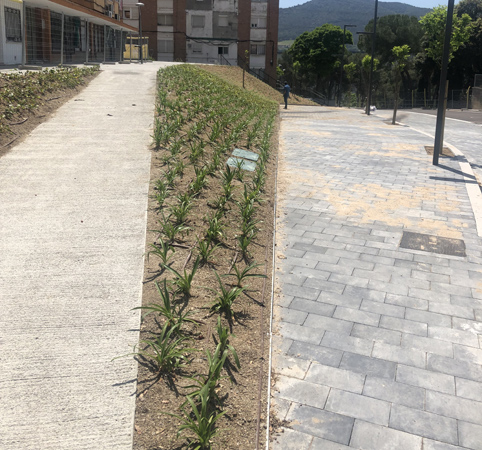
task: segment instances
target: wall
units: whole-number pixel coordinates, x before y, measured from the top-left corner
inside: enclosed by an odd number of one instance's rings
[[[276,87],[276,83],[277,73],[276,73],[278,49],[278,35],[279,13],[279,0],[268,0],[268,17],[267,40],[265,71],[270,78],[270,83],[272,87]]]
[[[0,48],[1,46],[0,55],[0,64],[13,65],[22,63],[22,54],[24,30],[23,8],[23,4],[21,1],[5,0],[0,0]],[[20,10],[21,18],[21,22],[22,42],[6,42],[5,17],[4,13],[6,7]]]
[[[251,16],[251,0],[244,0],[238,3],[238,38],[239,42],[238,47],[238,56],[245,60],[245,51],[249,52],[250,48],[250,34],[251,22],[250,24]]]
[[[174,26],[161,26],[158,22],[157,29],[157,41],[168,41],[172,43],[172,47],[174,48]],[[173,0],[157,0],[157,14],[168,14],[173,15],[174,12],[173,7]],[[163,45],[157,45],[157,61],[174,61],[174,52],[163,52]]]
[[[238,31],[238,20],[236,12],[221,11],[213,11],[213,37],[218,38],[232,39],[236,39]],[[222,19],[223,18],[227,18],[228,25],[224,26],[220,25],[220,15]]]
[[[185,61],[186,59],[186,0],[176,0],[174,7],[174,29],[177,31],[174,35],[174,61]]]

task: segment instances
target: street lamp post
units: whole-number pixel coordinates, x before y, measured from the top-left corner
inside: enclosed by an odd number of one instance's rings
[[[143,64],[143,49],[142,30],[142,20],[141,9],[144,5],[144,3],[139,2],[135,4],[138,6],[139,16],[139,38],[140,42],[139,49],[140,53],[139,54],[140,59],[140,63]]]
[[[340,77],[339,81],[338,100],[338,106],[341,107],[341,99],[342,95],[341,93],[342,87],[343,67],[345,52],[345,44],[346,32],[346,28],[354,28],[357,26],[355,25],[344,25],[343,32],[343,36],[342,55],[341,60]]]
[[[369,83],[369,87],[367,105],[367,115],[370,115],[371,96],[372,92],[372,81],[374,65],[375,48],[376,32],[377,18],[378,4],[378,0],[375,0],[374,24],[373,27],[372,46],[371,61],[370,68]]]
[[[445,116],[447,96],[447,74],[450,49],[450,43],[452,32],[453,15],[454,5],[454,0],[449,0],[448,4],[446,28],[443,53],[438,100],[438,106],[436,126],[433,159],[433,165],[438,165],[439,161],[439,156],[442,152],[443,148],[444,128],[445,122]]]

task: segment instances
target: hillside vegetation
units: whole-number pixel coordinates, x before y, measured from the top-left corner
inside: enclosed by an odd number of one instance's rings
[[[225,81],[238,87],[242,87],[243,83],[243,72],[242,68],[235,66],[203,65],[199,65],[198,67],[219,77]],[[245,86],[247,91],[260,95],[270,100],[273,100],[280,104],[284,103],[281,90],[276,90],[260,80],[246,73]],[[290,97],[289,103],[295,105],[317,105],[317,104],[305,98],[291,94]]]
[[[355,31],[363,31],[365,27],[374,15],[374,0],[345,0],[341,2],[338,0],[312,0],[304,4],[293,7],[280,9],[279,32],[279,41],[294,39],[305,31],[310,31],[326,23],[337,25],[341,27],[348,24],[353,25],[357,25],[357,29],[352,29],[356,43],[358,38]],[[389,15],[398,14],[411,15],[420,17],[431,11],[430,9],[417,7],[398,2],[379,2],[378,11],[378,17]]]

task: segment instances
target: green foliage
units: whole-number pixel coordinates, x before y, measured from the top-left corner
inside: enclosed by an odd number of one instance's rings
[[[368,74],[369,70],[370,72],[372,57],[369,55],[365,55],[362,60],[362,67],[364,71]],[[375,71],[377,70],[380,63],[380,61],[376,58],[374,58],[373,63],[373,70]]]
[[[384,64],[393,61],[393,56],[392,51],[393,47],[407,45],[411,48],[412,53],[416,54],[422,50],[422,39],[424,31],[417,17],[399,14],[397,15],[388,15],[379,18],[377,22],[377,31],[375,51],[375,56]],[[358,46],[363,52],[371,54],[372,42],[372,35],[361,35],[359,39]],[[366,32],[373,32],[373,18],[365,27]]]
[[[161,239],[158,243],[150,244],[150,247],[154,249],[150,251],[147,254],[148,261],[151,255],[154,255],[160,258],[160,259],[163,264],[167,264],[170,259],[174,254],[175,250],[169,243],[164,241]]]
[[[216,293],[217,294],[213,302],[211,309],[212,312],[224,312],[227,318],[231,319],[234,313],[233,308],[234,301],[241,295],[245,288],[234,287],[230,289],[227,289],[222,282],[217,272],[215,272],[221,291]]]
[[[239,269],[235,264],[233,267],[235,273],[231,274],[232,273],[223,275],[224,277],[231,276],[235,276],[237,280],[237,287],[243,288],[242,283],[246,278],[251,277],[267,278],[266,275],[253,273],[250,272],[258,267],[262,266],[262,264],[258,264],[254,262],[249,265],[245,266],[244,270]]]
[[[192,205],[190,199],[180,198],[178,204],[171,207],[171,214],[175,219],[175,225],[184,224],[191,209]]]
[[[407,44],[402,46],[397,46],[393,47],[392,52],[393,55],[395,59],[394,65],[396,69],[396,71],[401,72],[405,69],[410,53],[410,48]]]
[[[187,354],[196,350],[184,347],[183,344],[188,338],[178,333],[179,324],[170,327],[167,322],[163,327],[160,334],[153,340],[141,340],[139,346],[144,346],[144,349],[138,351],[124,356],[134,355],[143,357],[147,359],[151,359],[157,364],[159,372],[170,372],[186,364],[187,360]]]
[[[198,242],[197,249],[202,263],[209,262],[209,258],[213,255],[214,251],[219,247],[219,244],[213,245],[210,239],[203,239],[201,240],[197,239],[197,244]]]
[[[174,304],[174,296],[169,291],[167,287],[167,280],[163,280],[162,286],[158,283],[155,284],[162,301],[162,304],[151,304],[147,306],[136,307],[134,310],[140,309],[148,312],[142,316],[144,317],[153,312],[157,313],[164,319],[164,323],[168,329],[174,328],[177,334],[181,334],[182,325],[186,322],[196,323],[196,321],[188,317],[194,313],[191,311],[183,311],[181,307]]]
[[[302,74],[315,74],[320,77],[326,76],[332,72],[342,50],[343,38],[343,29],[337,26],[329,24],[325,24],[309,32],[305,32],[298,37],[290,48],[289,52],[294,62],[299,62],[300,66],[299,71]],[[353,35],[348,29],[346,32],[345,44],[349,44],[353,43]]]
[[[174,274],[175,278],[172,282],[176,287],[177,285],[177,290],[185,295],[190,296],[191,294],[192,284],[194,276],[199,266],[201,258],[198,256],[195,262],[191,271],[189,273],[185,268],[182,274],[180,273],[173,268],[167,265],[163,264],[162,266]]]
[[[219,355],[220,360],[222,360],[224,365],[230,353],[233,356],[236,367],[239,369],[241,368],[240,362],[236,351],[233,346],[229,343],[229,339],[230,335],[228,327],[223,327],[221,321],[221,317],[218,317],[216,329],[217,333],[218,343],[215,351],[215,355]]]
[[[441,68],[445,32],[447,17],[447,6],[438,6],[431,12],[422,17],[420,21],[425,34],[426,46],[425,50],[428,56]],[[472,20],[468,14],[462,14],[460,17],[454,14],[453,19],[453,29],[450,42],[449,61],[451,61],[455,53],[462,46],[467,42],[470,37],[472,30]]]
[[[62,68],[48,69],[40,71],[32,71],[22,72],[14,71],[0,74],[0,133],[12,133],[8,123],[12,118],[17,117],[26,112],[32,112],[49,96],[57,91],[64,89],[73,89],[85,83],[85,78],[95,73],[99,70],[98,66],[88,68]]]
[[[212,405],[212,400],[209,394],[209,389],[200,389],[196,396],[198,403],[197,405],[191,396],[187,396],[186,400],[192,411],[186,410],[184,406],[181,407],[182,415],[177,415],[169,413],[163,413],[178,418],[182,423],[178,430],[177,437],[187,431],[192,435],[188,437],[188,448],[196,450],[208,450],[212,449],[211,442],[219,431],[216,427],[216,423],[226,412],[218,412]]]
[[[176,224],[170,221],[170,216],[166,217],[162,215],[163,219],[160,223],[161,229],[159,230],[155,230],[161,237],[163,236],[167,238],[171,242],[178,240],[179,238],[178,236],[188,232],[190,228],[182,224]]]
[[[482,18],[482,0],[461,0],[455,7],[455,11],[458,16],[465,14],[469,15],[474,21]]]
[[[217,214],[213,216],[206,216],[205,219],[208,225],[206,232],[206,238],[210,241],[218,242],[222,239],[224,235],[223,231],[224,229],[224,225],[221,221]]]

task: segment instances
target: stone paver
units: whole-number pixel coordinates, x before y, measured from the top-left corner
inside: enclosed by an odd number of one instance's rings
[[[274,387],[276,400],[286,398],[291,402],[288,413],[284,407],[281,413],[288,422],[290,433],[277,436],[271,447],[277,450],[292,448],[293,436],[299,436],[300,448],[308,441],[312,449],[366,449],[435,450],[480,449],[482,440],[482,245],[476,225],[481,212],[479,199],[470,185],[475,180],[464,157],[441,159],[440,167],[434,167],[423,147],[433,145],[430,135],[433,118],[409,114],[408,127],[393,127],[385,123],[383,113],[368,117],[358,111],[329,108],[293,107],[282,113],[278,201],[277,248],[289,248],[280,264],[277,286],[290,302],[282,302],[283,316],[274,322],[274,331],[290,344],[284,357],[307,363],[290,370],[274,361],[273,374],[283,375]],[[464,240],[468,256],[462,257],[399,248],[404,231]],[[472,165],[478,156],[470,144],[481,140],[481,126],[448,121],[446,135],[456,147],[460,138],[462,150]],[[308,398],[314,392],[319,392],[317,399]]]
[[[4,450],[113,449],[132,450],[137,364],[132,358],[112,359],[129,352],[138,339],[139,313],[131,311],[141,300],[150,160],[149,148],[154,109],[156,71],[166,64],[106,66],[96,79],[0,160],[0,448]]]

